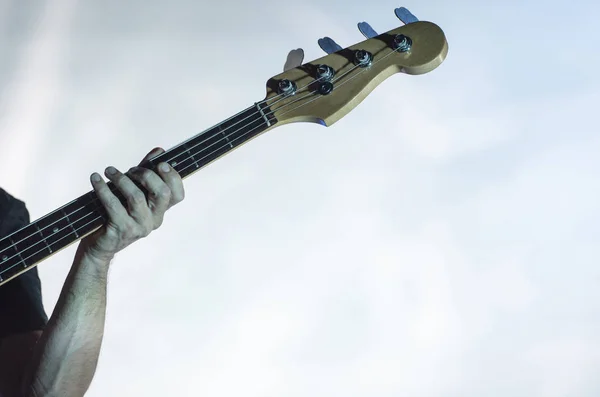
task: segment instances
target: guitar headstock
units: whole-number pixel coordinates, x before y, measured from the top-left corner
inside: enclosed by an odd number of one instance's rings
[[[448,44],[441,28],[430,22],[416,21],[378,35],[365,23],[371,33],[366,33],[359,23],[359,28],[368,39],[343,49],[330,39],[334,53],[285,71],[267,81],[267,95],[264,104],[270,108],[269,112],[276,118],[279,125],[294,122],[314,122],[329,126],[343,117],[367,97],[373,89],[390,76],[396,73],[405,73],[411,75],[424,74],[434,69],[445,60],[448,50]]]

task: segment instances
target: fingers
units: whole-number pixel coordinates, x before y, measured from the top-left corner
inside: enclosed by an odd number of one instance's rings
[[[163,163],[166,167],[163,172],[160,168],[163,164],[159,164],[156,171],[160,175],[171,191],[171,197],[167,209],[180,202],[185,198],[185,194],[182,180],[180,176],[168,163]],[[159,147],[157,147],[147,154],[138,166],[139,166],[165,152],[165,150]],[[159,185],[155,178],[150,178],[155,180],[154,191],[152,184],[148,183],[143,179],[139,180],[148,191],[158,193],[158,187]],[[154,198],[158,196],[155,194],[149,198],[154,202]],[[128,171],[128,175],[136,167],[134,167]],[[162,208],[161,204],[154,207]],[[145,164],[143,168],[148,168]],[[145,175],[144,171],[141,175]]]
[[[123,206],[120,201],[113,193],[99,174],[93,173],[90,178],[93,187],[99,200],[105,208],[110,219],[125,219],[128,215],[127,211]]]
[[[134,167],[127,172],[140,183],[150,194],[148,198],[148,202],[154,213],[166,210],[182,201],[185,197],[183,182],[180,176],[167,162],[158,164],[157,170],[158,174],[142,167]]]
[[[130,223],[134,221],[149,232],[157,228],[162,224],[165,212],[172,206],[182,201],[185,195],[182,178],[168,163],[164,162],[159,164],[156,172],[143,167],[133,167],[125,175],[113,167],[107,167],[104,174],[113,183],[126,199],[128,209],[124,206],[98,174],[92,174],[98,176],[99,181],[92,179],[92,184],[100,200],[113,223]],[[165,152],[163,148],[155,148],[145,156],[141,164]],[[147,197],[143,190],[148,193]]]
[[[148,193],[147,200],[147,205],[153,218],[153,223],[155,228],[160,226],[163,221],[164,213],[171,207],[172,192],[168,185],[161,177],[151,170],[141,167],[132,167],[127,173],[128,176],[139,183]]]
[[[137,187],[129,177],[123,174],[115,168],[111,166],[106,168],[105,174],[123,195],[127,201],[128,207],[126,214],[130,215],[137,223],[143,226],[148,227],[153,231],[153,217],[148,205],[144,192]]]
[[[164,182],[168,187],[171,193],[169,207],[179,203],[185,198],[185,193],[182,178],[168,163],[165,162],[158,165],[158,171]]]

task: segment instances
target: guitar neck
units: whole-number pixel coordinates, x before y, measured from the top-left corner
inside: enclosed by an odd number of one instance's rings
[[[108,219],[107,214],[93,190],[7,236],[0,240],[0,285],[31,269],[44,260],[102,227]],[[205,166],[274,126],[277,122],[270,108],[264,103],[257,103],[252,106],[142,164],[140,166],[154,170],[160,162],[168,162],[179,174],[182,178],[186,178]],[[108,181],[108,186],[125,206],[127,201],[113,183]]]
[[[154,171],[160,162],[168,162],[184,179],[188,176],[274,126],[294,122],[316,122],[323,125],[330,126],[359,104],[376,86],[393,74],[401,72],[413,75],[428,73],[442,63],[448,53],[448,44],[442,29],[430,22],[416,22],[413,15],[410,23],[335,52],[327,51],[328,55],[292,69],[288,69],[267,81],[267,95],[265,100],[252,106],[141,165]],[[0,239],[0,286],[35,266],[43,260],[102,227],[109,218],[93,190],[6,237]],[[125,199],[113,184],[108,182],[111,191],[125,204]],[[399,8],[401,17],[406,18],[406,13]]]

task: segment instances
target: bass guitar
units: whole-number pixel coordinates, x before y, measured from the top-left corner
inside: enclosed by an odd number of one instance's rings
[[[397,8],[396,15],[405,25],[378,35],[365,21],[358,24],[359,29],[367,39],[344,49],[328,37],[319,40],[319,45],[328,55],[307,63],[288,68],[267,81],[265,98],[218,124],[194,136],[141,165],[153,171],[160,162],[168,162],[184,179],[258,136],[277,127],[294,122],[311,122],[330,126],[345,116],[368,96],[376,87],[393,74],[400,73],[415,75],[427,73],[439,66],[446,58],[448,46],[444,33],[436,24],[417,20],[406,8]],[[108,219],[107,214],[92,190],[0,240],[0,286],[34,267],[44,260],[102,227]],[[112,183],[108,182],[110,189],[125,204],[126,200]]]

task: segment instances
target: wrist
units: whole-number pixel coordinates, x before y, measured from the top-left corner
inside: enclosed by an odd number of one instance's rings
[[[114,256],[103,255],[97,252],[91,247],[82,241],[79,246],[76,255],[76,259],[84,263],[85,267],[94,269],[103,272],[107,271]]]

